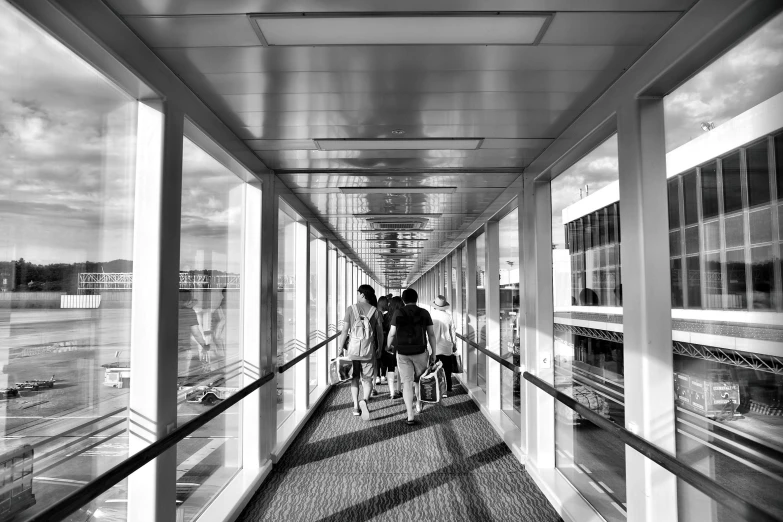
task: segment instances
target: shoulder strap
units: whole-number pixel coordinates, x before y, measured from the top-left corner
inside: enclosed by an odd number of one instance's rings
[[[376,311],[376,308],[372,306],[370,306],[370,310],[366,317],[371,320]]]
[[[359,320],[361,316],[357,307],[356,304],[352,304],[351,306],[355,316],[356,320]]]

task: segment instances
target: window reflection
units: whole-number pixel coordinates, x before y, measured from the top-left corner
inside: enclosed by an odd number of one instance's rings
[[[499,253],[500,339],[500,355],[516,365],[520,365],[520,309],[520,295],[519,290],[520,276],[518,234],[518,208],[499,221]],[[521,375],[501,366],[501,409],[510,413],[510,417],[519,425],[520,421],[516,413],[520,412],[520,379]]]
[[[617,157],[617,139],[614,135],[551,182],[553,242],[553,256],[555,387],[607,419],[624,426],[624,379],[622,322],[621,233]],[[555,413],[556,467],[605,518],[611,521],[625,520],[625,451],[623,446],[569,408],[556,402]],[[679,186],[669,186],[670,199],[678,196]],[[678,233],[669,236],[672,243],[679,243],[683,237]]]
[[[688,290],[683,301],[675,295],[682,252],[671,249],[674,370],[673,383],[676,397],[677,457],[733,491],[738,491],[755,503],[783,518],[783,501],[778,493],[783,479],[783,423],[779,422],[783,395],[783,380],[778,369],[783,359],[783,342],[778,325],[783,324],[781,280],[780,206],[774,200],[781,197],[780,140],[783,123],[783,71],[778,65],[783,57],[783,14],[777,16],[664,99],[668,164],[678,167],[667,172],[669,187],[680,186],[687,196],[678,199],[670,189],[669,210],[671,232],[683,231],[677,213],[692,217],[692,224],[703,231],[703,242],[693,251],[686,250],[685,262],[688,266]],[[682,482],[678,487],[680,520],[714,522],[739,519],[735,514]],[[699,112],[698,121],[716,121],[714,128],[683,139],[687,113]],[[688,200],[686,185],[691,178],[701,187],[701,202]]]
[[[476,331],[477,335],[477,343],[482,347],[486,347],[487,336],[486,297],[486,234],[484,232],[475,239],[476,243],[476,287],[477,305],[476,307],[477,319]],[[476,364],[477,384],[480,389],[486,391],[486,355],[481,352],[477,351],[476,358]]]
[[[0,220],[3,226],[0,238],[0,440],[0,465],[5,469],[0,520],[27,518],[73,491],[128,456],[127,413],[130,386],[131,308],[137,103],[86,63],[15,10],[8,2],[0,2]],[[121,483],[88,505],[93,510],[109,499],[119,501],[118,518],[125,517],[126,483]],[[64,433],[77,424],[84,426],[78,438]]]

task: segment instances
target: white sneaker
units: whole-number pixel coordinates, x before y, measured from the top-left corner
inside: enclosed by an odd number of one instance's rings
[[[381,381],[379,377],[377,377],[376,376],[375,381],[376,386],[377,384],[381,384]]]
[[[380,380],[380,384],[387,384],[387,378],[385,377],[381,377]]]

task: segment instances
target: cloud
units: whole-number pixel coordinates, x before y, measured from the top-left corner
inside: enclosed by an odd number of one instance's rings
[[[686,82],[664,99],[664,108],[666,128],[666,151],[670,151],[697,137],[704,132],[701,128],[702,122],[711,122],[718,126],[765,100],[779,93],[783,88],[783,14],[780,14]]]
[[[562,219],[562,213],[563,209],[579,200],[586,192],[585,186],[591,194],[619,179],[617,134],[615,134],[581,159],[551,182],[552,212],[552,233],[553,243],[562,248],[565,244],[565,237]]]

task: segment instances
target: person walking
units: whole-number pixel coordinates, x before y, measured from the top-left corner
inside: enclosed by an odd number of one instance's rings
[[[387,376],[388,370],[387,360],[385,356],[386,352],[385,347],[385,343],[388,332],[387,322],[388,310],[388,298],[384,295],[379,298],[377,307],[382,316],[382,323],[384,330],[384,348],[378,361],[378,370],[374,385],[375,383],[374,391],[378,385],[388,384],[388,380]]]
[[[400,390],[401,386],[397,371],[396,346],[387,344],[381,357],[384,359],[387,370],[387,379],[389,387],[390,399],[395,400],[399,399],[403,396]],[[397,311],[404,307],[404,303],[400,297],[393,297],[388,302],[388,310],[384,317],[384,335],[387,340],[391,325],[391,321]]]
[[[349,342],[347,355],[353,362],[353,368],[351,384],[351,392],[354,406],[352,415],[361,416],[364,421],[370,421],[370,414],[367,402],[371,393],[375,368],[383,343],[383,331],[381,315],[376,308],[377,300],[373,287],[367,285],[361,285],[357,290],[357,302],[346,309],[343,325],[338,341],[338,346],[344,346],[347,338]],[[359,385],[361,381],[363,398],[359,401]]]
[[[449,309],[450,305],[442,295],[438,295],[432,303],[433,307],[433,311],[431,314],[436,340],[436,359],[442,362],[446,377],[447,389],[445,397],[452,393],[452,370],[455,359],[454,354],[456,351],[455,334],[453,319]]]
[[[416,411],[421,413],[423,407],[416,391],[415,385],[429,365],[435,362],[435,334],[431,317],[429,312],[417,306],[418,294],[414,289],[409,288],[402,292],[402,299],[405,306],[397,311],[391,320],[387,344],[397,348],[397,365],[407,412],[407,425],[414,425],[418,423],[414,417],[414,398],[416,403]]]

